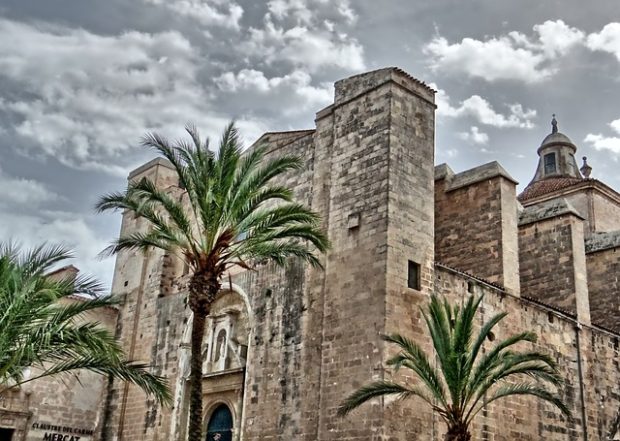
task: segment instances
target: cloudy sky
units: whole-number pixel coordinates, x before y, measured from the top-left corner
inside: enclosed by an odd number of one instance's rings
[[[580,0],[477,0],[465,2],[454,0],[274,0],[265,2],[234,0],[0,0],[0,239],[13,238],[27,245],[44,240],[65,242],[77,249],[79,267],[111,282],[113,259],[98,261],[95,255],[118,233],[120,217],[95,215],[92,208],[100,193],[122,189],[128,172],[152,156],[137,145],[142,134],[153,130],[175,138],[188,120],[194,122],[205,134],[215,138],[228,120],[236,118],[248,145],[264,131],[313,128],[314,113],[332,101],[333,81],[367,70],[396,65],[437,88],[437,162],[448,162],[456,172],[496,159],[524,186],[531,180],[537,160],[536,149],[550,129],[551,113],[557,113],[560,129],[579,146],[578,156],[588,155],[594,176],[620,189],[618,170],[620,149],[620,6],[617,0],[595,0],[585,9]]]

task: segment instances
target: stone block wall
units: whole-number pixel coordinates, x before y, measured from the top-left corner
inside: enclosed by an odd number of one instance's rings
[[[407,258],[422,263],[422,282],[427,292],[432,280],[432,178],[434,109],[432,92],[402,72],[385,69],[336,83],[336,103],[317,114],[317,129],[305,147],[303,139],[277,147],[272,152],[279,155],[290,151],[303,156],[308,162],[307,175],[286,178],[285,183],[296,189],[296,197],[320,213],[333,247],[324,259],[325,271],[296,267],[281,269],[268,266],[255,273],[239,274],[235,282],[247,289],[255,312],[255,324],[246,381],[243,439],[315,440],[320,439],[363,439],[386,431],[387,418],[374,410],[363,411],[367,425],[361,427],[358,420],[336,418],[336,409],[345,396],[362,383],[383,376],[383,346],[379,337],[397,317],[404,318],[412,308],[407,287]],[[386,291],[387,253],[400,262],[392,291]],[[392,243],[388,245],[388,211],[394,214]],[[422,224],[409,210],[426,216]],[[394,190],[405,185],[409,190],[400,194]],[[386,319],[387,310],[393,319]]]
[[[592,322],[611,330],[620,333],[620,247],[612,247],[590,252],[586,255],[586,260],[588,276],[588,285],[589,291]]]
[[[615,198],[610,197],[598,192],[592,192],[591,196],[592,200],[593,219],[594,218],[593,232],[608,232],[620,230],[620,202]]]
[[[496,163],[491,163],[454,176],[450,171],[436,179],[435,196],[435,260],[445,264],[473,274],[505,287],[509,291],[516,294],[519,292],[519,269],[517,245],[517,211],[515,181]]]
[[[157,250],[150,250],[145,253],[138,251],[124,251],[117,256],[111,293],[122,299],[116,333],[128,358],[153,366],[153,373],[168,377],[174,395],[177,381],[176,373],[178,346],[181,341],[180,335],[189,315],[185,307],[184,296],[162,297],[167,291],[162,291],[162,274],[169,259],[165,259],[164,252]],[[101,439],[108,441],[141,439],[164,440],[169,439],[171,408],[161,408],[152,398],[147,399],[138,387],[114,380],[108,389],[106,418]],[[162,159],[155,159],[131,173],[128,180],[148,178],[161,188],[167,189],[172,193],[177,192],[178,179],[170,165]],[[146,230],[149,226],[145,220],[137,219],[130,213],[123,213],[120,235]]]
[[[321,304],[315,293],[305,289],[309,282],[322,277],[322,272],[307,268],[299,262],[291,262],[285,268],[279,268],[272,264],[260,266],[258,272],[243,272],[235,276],[234,281],[247,292],[253,313],[253,323],[250,339],[243,405],[243,429],[244,439],[260,439],[281,436],[288,439],[312,439],[316,432],[316,418],[313,422],[306,418],[318,401],[319,380],[318,353],[321,339],[315,338],[314,342],[306,341],[301,336],[320,334],[321,313],[317,305]],[[313,178],[315,169],[313,137],[315,132],[311,131],[294,138],[270,134],[268,138],[262,137],[257,144],[268,144],[269,157],[285,155],[297,155],[304,161],[304,169],[283,176],[278,183],[293,189],[296,200],[308,206],[313,205]]]
[[[336,86],[336,101],[332,110],[333,125],[321,128],[331,132],[332,139],[330,160],[329,217],[327,232],[333,246],[326,259],[322,337],[320,398],[317,406],[319,413],[318,440],[361,439],[380,429],[382,422],[380,413],[364,410],[367,427],[362,427],[349,420],[343,420],[335,416],[336,409],[346,392],[361,382],[369,380],[378,374],[382,357],[379,339],[385,313],[385,284],[388,194],[388,158],[390,123],[391,89],[388,72],[379,71],[338,82]],[[371,88],[364,91],[361,87]]]
[[[389,177],[388,222],[385,315],[382,334],[400,333],[415,339],[420,331],[421,320],[419,305],[424,303],[433,289],[434,271],[433,261],[434,257],[434,139],[435,109],[433,93],[425,87],[409,88],[394,87],[392,93],[390,141],[389,148]],[[390,411],[382,411],[384,420],[382,433],[383,439],[402,440],[415,439],[426,432],[429,423],[421,418],[420,408],[413,403],[402,402],[392,404]],[[419,265],[419,287],[409,287],[409,262]],[[393,348],[383,343],[382,355],[384,360],[393,354]],[[383,370],[383,379],[392,379],[392,372]],[[383,401],[389,402],[391,397]]]
[[[523,294],[529,297],[561,309],[572,315],[577,316],[582,323],[590,323],[590,317],[584,242],[583,219],[572,213],[568,213],[528,223],[522,223],[519,228],[519,245],[521,286]]]

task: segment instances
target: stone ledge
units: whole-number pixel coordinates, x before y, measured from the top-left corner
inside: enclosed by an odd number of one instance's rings
[[[568,214],[574,215],[583,220],[584,219],[581,215],[564,197],[560,199],[554,200],[535,205],[525,207],[521,213],[520,213],[518,225],[521,226]]]
[[[128,178],[130,180],[138,175],[142,174],[142,173],[151,168],[160,165],[166,167],[172,170],[175,170],[173,165],[166,159],[162,157],[158,157],[140,166],[129,173]]]
[[[434,171],[434,180],[436,181],[444,179],[452,179],[455,174],[448,164],[444,163],[435,166]]]
[[[472,185],[479,182],[497,177],[502,177],[515,184],[519,184],[497,161],[495,161],[455,174],[447,164],[441,164],[435,167],[435,180],[447,179],[446,192],[456,190],[456,189]]]
[[[369,93],[390,82],[403,88],[415,95],[422,100],[436,107],[434,98],[436,91],[421,81],[413,77],[401,69],[394,67],[387,67],[359,74],[340,80],[335,83],[335,91],[333,108],[339,107]]]
[[[620,230],[609,232],[595,233],[585,240],[585,247],[586,253],[592,253],[608,249],[620,247]]]

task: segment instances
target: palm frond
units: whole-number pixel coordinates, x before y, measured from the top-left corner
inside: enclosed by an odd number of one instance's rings
[[[521,395],[528,395],[536,397],[550,403],[560,410],[566,417],[571,417],[571,411],[559,397],[539,385],[531,383],[518,383],[516,384],[507,384],[500,387],[486,400],[471,411],[467,417],[470,422],[484,407],[493,402],[505,397]]]
[[[86,370],[132,383],[139,387],[148,394],[154,396],[161,404],[168,405],[172,404],[172,397],[168,387],[167,380],[163,377],[152,374],[149,369],[152,368],[144,363],[124,361],[112,364],[105,356],[90,355],[72,359],[52,365],[31,379],[21,382],[21,384],[47,377],[74,373],[81,370]]]
[[[170,396],[163,379],[147,371],[144,366],[126,361],[121,348],[111,332],[98,324],[96,318],[102,308],[112,306],[116,303],[115,299],[101,296],[101,285],[94,278],[79,276],[60,277],[56,274],[50,275],[45,271],[52,265],[61,263],[73,253],[63,247],[43,245],[24,252],[12,246],[0,243],[0,390],[5,390],[39,378],[73,372],[83,369],[133,382],[163,402],[169,402]],[[38,373],[31,379],[24,378],[24,369],[32,367]],[[91,295],[88,297],[77,297],[68,302],[63,301],[75,293]]]
[[[111,256],[125,250],[138,250],[145,251],[151,248],[157,248],[166,251],[173,250],[177,248],[181,248],[183,243],[180,239],[170,235],[163,235],[156,231],[152,231],[148,233],[134,233],[123,236],[117,239],[100,253],[100,256],[105,257]]]
[[[530,332],[519,333],[502,340],[480,357],[482,346],[493,329],[506,317],[505,312],[495,315],[481,327],[476,336],[474,330],[476,314],[482,302],[482,297],[471,296],[460,305],[452,305],[446,300],[432,294],[430,302],[422,311],[434,348],[438,367],[432,366],[430,359],[416,342],[397,334],[383,337],[387,342],[396,345],[400,351],[387,360],[387,365],[395,371],[409,369],[421,381],[416,386],[424,389],[413,389],[406,385],[399,385],[391,382],[379,381],[363,387],[348,397],[340,406],[339,414],[343,415],[372,398],[383,395],[400,394],[405,398],[419,396],[432,408],[440,414],[449,427],[467,430],[476,414],[489,403],[511,395],[532,395],[552,404],[569,416],[569,409],[557,395],[546,389],[545,384],[561,388],[563,380],[552,357],[536,351],[517,352],[513,346],[523,343],[532,343],[536,341],[536,335]],[[534,382],[522,382],[529,378]]]
[[[439,402],[442,406],[447,407],[447,402],[443,385],[438,372],[431,364],[427,355],[421,348],[421,347],[411,340],[398,334],[381,337],[386,341],[397,345],[401,350],[398,354],[389,359],[386,364],[393,367],[396,372],[404,366],[413,371],[424,384],[431,393],[431,396]]]
[[[388,381],[378,381],[362,387],[347,397],[339,407],[337,413],[338,416],[345,416],[359,406],[364,403],[374,398],[392,395],[398,395],[398,399],[405,399],[414,396],[418,396],[433,407],[432,399],[427,396],[417,388],[409,388],[394,382]]]

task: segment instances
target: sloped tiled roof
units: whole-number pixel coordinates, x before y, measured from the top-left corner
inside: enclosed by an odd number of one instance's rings
[[[530,183],[518,197],[518,201],[525,201],[531,199],[550,193],[570,187],[588,180],[588,179],[569,177],[551,177]]]

